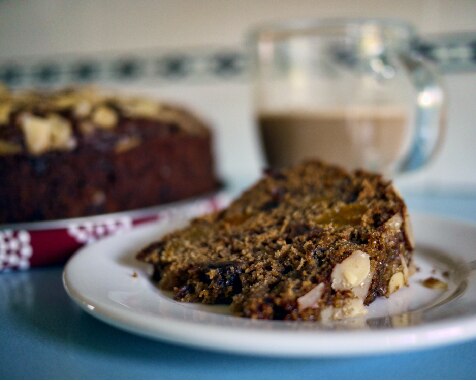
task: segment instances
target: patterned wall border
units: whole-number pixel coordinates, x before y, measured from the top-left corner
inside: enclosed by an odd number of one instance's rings
[[[55,56],[39,58],[0,60],[0,81],[10,87],[41,86],[45,87],[66,85],[74,83],[106,82],[119,83],[152,80],[172,84],[199,82],[246,80],[248,76],[248,60],[243,48],[207,48],[178,51],[157,51],[86,55]],[[433,60],[442,71],[449,73],[471,71],[476,70],[476,33],[462,34],[436,37],[422,41],[417,48],[423,55]]]
[[[246,55],[238,49],[222,48],[214,49],[194,49],[183,51],[158,51],[117,53],[90,55],[76,55],[21,59],[15,59],[0,61],[0,81],[11,87],[36,86],[59,86],[71,83],[109,82],[115,83],[145,81],[152,79],[170,83],[197,82],[216,80],[244,79],[247,71]]]

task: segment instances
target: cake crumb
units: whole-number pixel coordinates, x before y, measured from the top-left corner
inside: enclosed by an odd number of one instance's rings
[[[136,273],[135,271],[131,274],[132,278],[137,278],[138,276],[137,272]]]
[[[448,278],[449,278],[450,273],[448,272],[450,271],[444,271],[442,274],[443,277]]]
[[[427,288],[438,290],[445,290],[448,288],[448,284],[445,282],[433,277],[430,277],[422,281],[422,285]]]

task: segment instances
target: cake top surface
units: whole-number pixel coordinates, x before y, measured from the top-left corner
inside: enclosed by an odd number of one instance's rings
[[[385,286],[380,285],[376,279],[366,284],[367,290],[358,290],[361,284],[382,264],[389,267],[388,277],[398,270],[394,263],[401,267],[405,261],[402,256],[411,251],[413,246],[405,204],[391,183],[380,176],[363,171],[349,172],[312,160],[290,169],[281,171],[271,170],[255,185],[221,212],[196,219],[186,229],[168,235],[139,253],[139,259],[154,264],[161,288],[175,290],[175,297],[182,301],[199,301],[209,303],[229,301],[242,315],[261,318],[314,319],[315,310],[299,311],[297,299],[311,292],[327,295],[324,302],[336,306],[346,300],[351,290],[361,303],[365,300],[369,302],[386,292],[388,279],[384,280]],[[339,277],[339,273],[349,273],[356,282],[351,288]],[[331,272],[335,278],[331,285]]]
[[[143,140],[151,136],[181,133],[196,135],[208,134],[208,130],[204,123],[190,112],[178,106],[159,102],[151,98],[135,96],[127,97],[110,92],[102,91],[92,87],[70,88],[46,92],[32,91],[12,92],[0,86],[0,156],[23,154],[38,155],[53,151],[71,151],[82,145],[91,146],[100,149],[113,149],[119,152],[135,147]]]

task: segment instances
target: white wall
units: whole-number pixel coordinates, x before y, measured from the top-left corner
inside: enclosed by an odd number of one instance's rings
[[[295,0],[291,1],[275,0],[156,0],[99,0],[68,1],[60,0],[0,0],[0,61],[19,56],[48,56],[60,53],[93,53],[134,51],[149,48],[163,48],[182,49],[195,46],[237,46],[243,42],[244,34],[251,26],[266,20],[306,17],[382,17],[403,18],[415,24],[422,34],[434,34],[461,31],[476,31],[476,2],[463,0],[454,1],[422,0],[379,1],[361,0]],[[154,82],[133,85],[135,89],[182,101],[199,110],[213,122],[217,131],[217,148],[220,172],[228,179],[252,178],[258,175],[260,165],[258,145],[254,133],[249,88],[248,83],[185,84],[165,87]],[[446,79],[450,99],[447,138],[439,157],[425,170],[401,181],[411,187],[468,187],[476,190],[476,106],[476,71],[472,73],[447,75]]]
[[[180,0],[34,0],[2,0],[0,4],[0,58],[15,55],[55,53],[64,52],[88,52],[156,47],[180,47],[193,45],[238,44],[242,41],[243,33],[252,25],[267,20],[290,18],[343,17],[386,17],[403,18],[415,24],[424,33],[435,33],[465,30],[476,30],[476,2],[469,0],[358,0]]]

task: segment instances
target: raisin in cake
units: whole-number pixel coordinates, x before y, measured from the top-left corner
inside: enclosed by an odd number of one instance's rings
[[[407,209],[401,197],[389,181],[384,180],[381,176],[363,171],[350,172],[315,161],[309,161],[283,171],[272,171],[223,211],[193,220],[189,226],[166,236],[142,250],[137,258],[154,266],[154,278],[160,288],[172,291],[176,300],[185,302],[218,303],[230,303],[233,311],[240,316],[259,319],[312,320],[340,319],[365,314],[367,305],[380,296],[387,296],[407,283],[413,243]]]
[[[217,189],[218,183],[214,173],[211,132],[199,118],[183,108],[140,97],[128,98],[100,92],[90,88],[78,88],[45,93],[31,92],[14,94],[3,89],[0,93],[0,223],[22,222],[74,217],[114,212],[161,204],[207,193]]]

